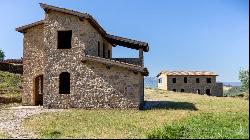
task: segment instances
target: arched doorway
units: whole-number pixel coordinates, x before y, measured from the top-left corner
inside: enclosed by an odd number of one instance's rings
[[[197,89],[196,92],[198,94],[200,94],[200,89]]]
[[[210,96],[211,94],[211,93],[210,89],[206,89],[206,94]]]
[[[40,75],[36,77],[34,83],[34,93],[35,105],[43,105],[43,75]]]

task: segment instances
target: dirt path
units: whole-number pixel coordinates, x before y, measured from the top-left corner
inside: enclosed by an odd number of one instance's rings
[[[14,107],[0,110],[0,130],[7,133],[10,137],[15,139],[18,138],[22,139],[27,138],[37,138],[39,137],[31,132],[29,132],[25,131],[25,130],[22,126],[22,124],[25,119],[26,118],[36,114],[39,114],[43,112],[52,112],[61,111],[58,109],[45,109],[39,106],[20,106],[18,107]]]

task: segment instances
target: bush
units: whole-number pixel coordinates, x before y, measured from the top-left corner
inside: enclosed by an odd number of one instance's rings
[[[233,96],[231,97],[236,96],[243,96],[244,92],[243,94],[243,91],[241,87],[231,87],[230,89],[224,92],[224,96]]]
[[[249,89],[249,70],[247,69],[241,69],[239,73],[239,78],[241,82],[241,86],[244,91],[248,91]]]
[[[4,52],[0,49],[0,61],[3,60],[4,60],[5,56]]]
[[[157,129],[150,133],[148,136],[149,139],[176,139],[185,138],[189,130],[188,131],[188,127],[181,125],[176,125],[170,124],[172,125],[166,125],[162,128],[164,129]]]

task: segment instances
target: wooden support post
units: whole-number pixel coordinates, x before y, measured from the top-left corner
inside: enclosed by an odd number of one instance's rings
[[[142,67],[144,67],[144,62],[143,49],[141,49],[143,48],[139,49],[139,59],[140,59],[142,63]]]

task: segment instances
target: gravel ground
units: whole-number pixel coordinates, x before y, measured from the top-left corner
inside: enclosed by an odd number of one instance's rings
[[[33,115],[38,114],[45,112],[53,112],[62,111],[59,109],[45,109],[40,106],[21,106],[17,107],[13,107],[5,109],[0,109],[0,130],[7,133],[9,136],[10,137],[14,139],[22,139],[33,138],[38,138],[38,136],[31,132],[27,132],[22,126],[23,121],[27,118]]]

